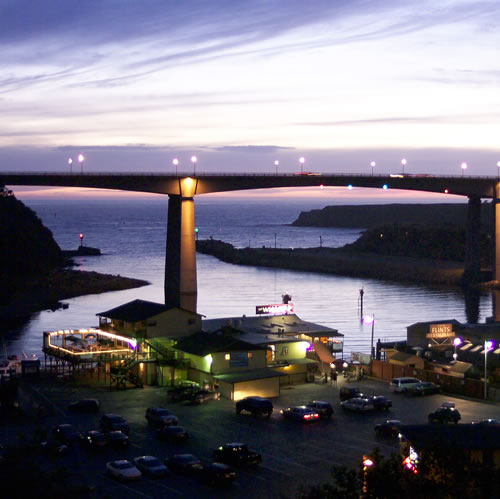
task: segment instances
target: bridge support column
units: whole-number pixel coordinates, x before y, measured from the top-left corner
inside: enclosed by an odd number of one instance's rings
[[[500,183],[497,182],[494,191],[494,196],[492,201],[493,211],[493,226],[494,230],[493,239],[494,242],[493,247],[493,259],[492,263],[493,279],[497,281],[500,280]],[[493,308],[492,313],[492,317],[495,322],[500,322],[500,290],[492,290],[492,304]]]
[[[196,313],[197,303],[196,243],[195,237],[194,197],[184,197],[180,195],[169,195],[167,238],[164,290],[165,288],[165,305],[172,307],[180,307]],[[181,183],[186,180],[192,179],[182,179]]]
[[[480,246],[481,198],[476,196],[470,196],[468,203],[466,230],[464,273],[462,278],[464,283],[475,283],[480,282],[481,278],[480,253]]]

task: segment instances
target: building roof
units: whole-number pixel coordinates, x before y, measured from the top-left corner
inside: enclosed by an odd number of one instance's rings
[[[422,358],[415,355],[397,351],[389,357],[389,362],[400,365],[408,365],[412,364],[416,362],[423,362]]]
[[[423,424],[419,425],[402,425],[400,431],[415,449],[434,448],[438,446],[447,448],[451,447],[467,450],[492,449],[500,449],[500,426],[472,424],[446,425],[440,425]]]
[[[110,310],[95,314],[98,316],[119,320],[132,323],[146,320],[161,313],[169,310],[175,308],[179,309],[194,315],[201,315],[184,309],[180,307],[170,307],[164,304],[157,303],[138,299],[132,301],[119,306]]]
[[[327,347],[320,342],[318,341],[313,343],[313,346],[314,350],[322,362],[330,364],[330,363],[335,362],[335,358]]]
[[[460,361],[456,361],[455,363],[450,365],[450,371],[457,373],[465,374],[472,366],[472,364],[470,363]]]
[[[269,368],[262,368],[262,369],[242,371],[234,373],[226,374],[215,375],[213,376],[215,379],[229,383],[235,383],[275,377],[285,376],[285,374],[279,372]]]
[[[338,330],[310,322],[304,321],[295,314],[287,314],[283,315],[273,315],[247,316],[223,318],[204,320],[202,326],[205,331],[213,331],[225,326],[231,326],[236,329],[249,333],[284,335],[296,335],[300,334],[319,335],[333,337],[344,337]]]
[[[211,333],[201,332],[186,337],[179,340],[173,348],[188,353],[200,356],[205,356],[212,353],[222,352],[266,350],[266,348],[261,346],[249,343],[236,338],[230,334],[225,334],[221,331],[217,331]]]

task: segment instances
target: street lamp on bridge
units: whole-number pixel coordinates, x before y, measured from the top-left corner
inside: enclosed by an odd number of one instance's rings
[[[462,172],[462,177],[464,176],[465,170],[466,170],[468,165],[466,164],[468,163],[464,162],[461,164]]]
[[[191,158],[191,162],[193,163],[193,175],[197,174],[196,173],[196,169],[197,157],[193,155]]]
[[[301,173],[303,173],[303,167],[305,162],[305,158],[304,157],[300,157],[299,160],[301,167]]]
[[[492,350],[494,346],[494,342],[490,340],[485,340],[484,345],[484,353],[485,357],[484,366],[484,398],[486,401],[488,397],[487,380],[488,382],[487,367],[487,355],[488,351]]]
[[[274,163],[276,170],[276,174],[278,174],[278,172],[279,160],[275,160]]]
[[[407,164],[407,160],[404,157],[401,161],[402,169],[403,176],[405,172],[405,165]]]
[[[498,172],[498,178],[500,178],[500,161],[497,162]]]
[[[81,174],[83,174],[83,166],[85,158],[82,153],[78,157],[78,161],[80,165],[81,169]]]
[[[68,164],[70,168],[70,174],[72,174],[72,165],[73,161],[71,157],[68,160]]]
[[[373,177],[374,171],[374,167],[376,166],[376,162],[374,161],[373,160],[370,164],[371,168],[371,173]]]
[[[178,158],[174,158],[172,161],[172,162],[175,167],[175,173],[177,177],[178,174],[178,168],[179,162]]]

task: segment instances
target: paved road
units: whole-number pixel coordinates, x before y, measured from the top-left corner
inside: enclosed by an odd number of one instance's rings
[[[489,417],[498,417],[499,405],[439,395],[413,398],[405,395],[388,393],[388,383],[370,379],[348,384],[359,388],[367,395],[388,395],[393,400],[393,409],[387,413],[376,413],[363,415],[343,413],[339,405],[338,390],[346,381],[341,377],[336,388],[321,382],[282,388],[281,396],[274,401],[275,411],[269,420],[256,418],[246,414],[236,415],[233,402],[228,400],[212,401],[200,406],[166,403],[165,388],[148,388],[123,391],[110,391],[103,389],[77,388],[67,385],[33,382],[23,396],[23,404],[30,406],[35,399],[52,408],[52,413],[4,425],[0,428],[0,442],[14,441],[21,431],[26,435],[34,431],[36,424],[45,429],[62,422],[71,422],[81,431],[98,428],[100,415],[76,415],[67,412],[68,402],[85,397],[98,397],[102,402],[102,412],[115,412],[126,418],[130,424],[131,447],[125,451],[113,450],[97,455],[75,447],[67,457],[44,460],[42,465],[49,469],[62,464],[76,471],[80,470],[96,488],[96,497],[120,496],[120,499],[148,497],[215,497],[262,498],[295,497],[298,485],[318,484],[328,480],[331,466],[342,464],[352,467],[357,467],[362,455],[377,446],[385,453],[398,452],[397,442],[376,438],[373,425],[388,418],[398,419],[407,424],[427,423],[427,414],[447,400],[453,400],[462,415],[462,423]],[[206,462],[210,461],[213,449],[223,442],[242,441],[263,455],[262,466],[238,471],[236,482],[230,490],[213,490],[193,479],[173,474],[163,479],[144,479],[135,483],[124,484],[105,475],[104,468],[107,461],[122,458],[131,458],[146,454],[155,455],[161,459],[176,453],[193,453]],[[156,440],[144,417],[146,408],[155,405],[166,406],[179,417],[179,422],[190,432],[190,439],[184,444],[175,445]],[[282,420],[279,410],[288,406],[302,404],[314,399],[330,401],[335,409],[334,419],[311,424],[303,424]]]

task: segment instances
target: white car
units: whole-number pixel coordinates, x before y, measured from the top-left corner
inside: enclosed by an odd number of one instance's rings
[[[158,477],[167,475],[169,471],[167,467],[159,461],[159,459],[153,456],[141,456],[134,459],[134,463],[139,470],[146,475],[153,477]]]
[[[110,475],[123,480],[136,480],[141,478],[142,474],[140,470],[133,464],[127,460],[116,460],[118,461],[106,462],[106,470]]]

